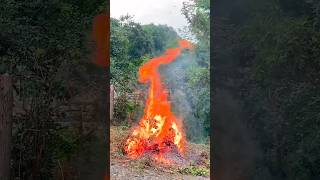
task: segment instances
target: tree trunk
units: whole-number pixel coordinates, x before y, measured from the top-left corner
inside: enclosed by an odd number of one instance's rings
[[[12,80],[10,76],[8,75],[4,75],[0,76],[0,179],[3,180],[9,180],[10,178],[10,160],[11,140],[11,131],[12,121],[13,101]]]

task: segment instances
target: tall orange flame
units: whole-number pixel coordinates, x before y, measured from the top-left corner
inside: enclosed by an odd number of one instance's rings
[[[166,51],[164,55],[152,59],[139,68],[139,82],[144,83],[149,83],[149,90],[143,117],[140,121],[138,126],[134,129],[131,135],[126,141],[124,146],[124,150],[127,155],[132,158],[137,158],[147,151],[149,150],[159,152],[154,156],[156,160],[163,161],[162,155],[166,152],[171,150],[171,145],[175,145],[182,156],[184,154],[186,141],[185,134],[183,130],[181,121],[171,112],[171,106],[168,100],[168,95],[167,90],[163,84],[162,84],[158,70],[159,66],[163,64],[168,64],[175,60],[181,53],[183,49],[192,49],[191,43],[186,40],[179,40],[179,48],[171,48]]]

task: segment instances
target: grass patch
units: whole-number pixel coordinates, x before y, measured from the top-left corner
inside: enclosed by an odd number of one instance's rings
[[[179,170],[178,172],[182,174],[197,176],[205,176],[205,177],[209,176],[209,169],[204,168],[200,167],[192,166],[190,167],[188,167],[180,169]]]
[[[153,161],[151,157],[142,157],[141,159],[137,159],[133,161],[132,160],[130,164],[133,168],[134,167],[141,170],[152,167],[153,165]]]

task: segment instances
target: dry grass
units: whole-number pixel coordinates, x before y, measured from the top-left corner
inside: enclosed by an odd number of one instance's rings
[[[128,136],[130,132],[128,128],[124,126],[111,126],[110,131],[110,153],[111,157],[117,157],[123,155],[122,150],[122,144],[124,141]]]
[[[128,127],[122,126],[111,126],[110,133],[110,146],[111,164],[114,163],[119,162],[122,164],[126,164],[129,168],[135,169],[139,171],[148,170],[153,170],[163,172],[176,174],[178,173],[183,174],[187,174],[195,176],[199,175],[202,176],[208,176],[210,167],[210,145],[198,144],[188,143],[186,151],[186,158],[190,159],[187,164],[179,166],[175,165],[170,165],[160,164],[156,162],[151,158],[147,156],[144,156],[140,158],[135,160],[131,160],[124,156],[122,150],[122,146],[124,141],[128,136],[131,131]]]

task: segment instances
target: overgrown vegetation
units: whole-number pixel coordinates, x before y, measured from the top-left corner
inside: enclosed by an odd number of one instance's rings
[[[100,70],[91,65],[90,59],[89,36],[93,17],[102,11],[106,6],[105,2],[100,0],[88,1],[59,0],[53,1],[23,1],[3,0],[0,6],[0,74],[8,73],[14,77],[15,103],[16,112],[14,118],[12,161],[12,179],[53,179],[54,174],[53,170],[59,166],[58,162],[70,157],[75,151],[79,145],[76,139],[80,137],[71,130],[64,129],[57,122],[65,121],[65,112],[60,108],[65,104],[83,88],[88,88],[89,83],[98,80],[87,75],[90,70],[92,75],[103,74]]]
[[[320,4],[318,1],[300,0],[258,1],[244,0],[238,2],[236,10],[232,12],[227,11],[223,12],[219,11],[215,24],[219,47],[230,47],[223,49],[216,49],[215,70],[215,75],[221,78],[219,87],[229,88],[238,98],[242,100],[247,118],[245,122],[252,131],[261,151],[261,159],[257,160],[255,169],[249,177],[260,179],[259,174],[263,173],[266,179],[319,179],[320,157],[318,153],[320,149],[319,124],[320,117],[318,109],[320,105],[319,96],[319,75],[320,70],[319,57],[320,48],[319,11]],[[229,10],[228,3],[219,6]],[[226,37],[223,41],[220,37]],[[222,81],[223,77],[227,80]]]
[[[209,176],[209,169],[204,168],[200,167],[192,166],[190,167],[182,168],[178,171],[182,174],[184,174],[196,176]]]
[[[111,18],[111,32],[110,42],[111,73],[111,83],[115,85],[117,89],[117,93],[121,95],[128,92],[132,92],[138,86],[137,81],[137,77],[138,67],[148,60],[152,57],[164,52],[164,50],[170,46],[175,45],[177,40],[178,36],[174,29],[165,25],[155,25],[151,24],[147,25],[141,25],[138,23],[134,22],[130,16],[123,16],[122,18],[118,19]]]

